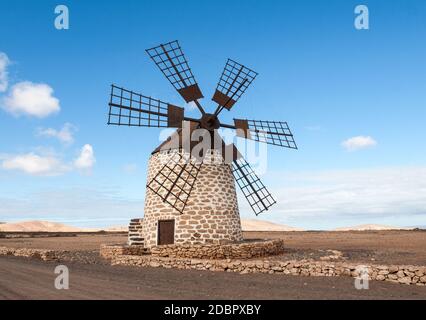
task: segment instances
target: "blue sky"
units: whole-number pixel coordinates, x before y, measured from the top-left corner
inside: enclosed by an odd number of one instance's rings
[[[260,75],[231,112],[222,112],[222,121],[231,123],[232,118],[241,118],[288,121],[300,148],[298,151],[269,147],[267,172],[261,178],[277,198],[278,204],[260,218],[310,229],[324,229],[364,223],[394,224],[403,226],[426,225],[426,45],[426,2],[422,0],[328,1],[106,1],[10,1],[0,0],[0,64],[7,86],[0,94],[0,221],[39,219],[60,221],[83,226],[102,226],[127,223],[129,218],[142,216],[148,155],[160,142],[158,129],[106,126],[109,85],[113,83],[182,106],[182,100],[146,55],[145,49],[175,39],[179,40],[206,98],[202,102],[209,111],[215,107],[210,99],[227,58],[232,58],[258,71]],[[29,87],[41,93],[42,102],[33,104],[26,112],[13,109],[15,98]],[[70,30],[54,29],[54,7],[59,4],[68,5],[70,15]],[[354,29],[354,8],[361,3],[367,5],[370,13],[370,30]],[[240,197],[241,214],[245,219],[254,217],[244,199]],[[187,108],[187,116],[197,116],[197,111]]]

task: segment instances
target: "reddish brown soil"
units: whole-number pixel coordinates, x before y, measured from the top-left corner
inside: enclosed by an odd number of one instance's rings
[[[298,259],[311,258],[316,259],[329,254],[325,250],[338,250],[342,252],[347,261],[380,264],[401,264],[426,265],[426,231],[373,231],[351,232],[318,232],[244,232],[245,239],[263,239],[280,238],[284,239],[287,251],[280,259]],[[126,234],[67,234],[67,236],[53,237],[46,237],[20,238],[14,238],[10,239],[0,238],[0,246],[65,250],[83,252],[92,252],[95,256],[101,244],[110,244],[125,243],[127,239]]]
[[[240,275],[235,273],[169,269],[157,268],[139,268],[73,263],[67,263],[70,277],[69,290],[58,290],[54,288],[56,263],[43,262],[29,259],[9,257],[0,257],[0,299],[163,299],[265,299],[421,299],[426,300],[426,287],[409,286],[377,281],[370,282],[369,290],[357,290],[354,285],[354,279],[346,277],[311,277],[259,274]]]
[[[357,262],[367,262],[377,264],[401,264],[426,265],[426,231],[371,231],[329,232],[250,232],[244,234],[246,238],[283,238],[288,249],[288,256],[293,254],[308,257],[325,254],[318,250],[327,250],[331,249],[341,251],[348,261]]]
[[[57,264],[22,258],[0,257],[0,299],[426,299],[426,288],[373,281],[369,290],[355,290],[354,279],[343,277],[310,277],[256,274],[244,275],[222,272],[208,272],[154,268],[112,267],[98,257],[100,244],[126,243],[126,234],[122,234],[61,234],[53,237],[37,234],[26,234],[24,238],[0,239],[0,246],[45,249],[68,250],[73,262],[68,261],[60,262],[70,267],[70,290],[56,290],[53,285],[55,276],[54,268]],[[326,250],[332,249],[341,251],[347,260],[373,263],[426,265],[426,232],[416,231],[370,231],[366,232],[246,232],[245,239],[283,238],[288,252],[274,259],[295,259],[312,258],[317,259],[328,254]]]

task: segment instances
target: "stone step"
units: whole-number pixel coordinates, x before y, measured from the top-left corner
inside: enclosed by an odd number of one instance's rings
[[[129,238],[129,241],[136,242],[144,242],[144,238],[140,238],[134,237],[136,238]]]
[[[145,243],[144,242],[140,242],[130,241],[129,244],[131,246],[139,246],[143,247]],[[144,248],[144,250],[145,252],[145,249],[148,250],[148,248]]]
[[[128,233],[129,237],[132,236],[136,236],[141,237],[142,236],[141,233],[137,232],[130,232]]]

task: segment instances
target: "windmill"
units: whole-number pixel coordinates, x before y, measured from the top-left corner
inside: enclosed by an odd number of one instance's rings
[[[177,128],[176,132],[152,152],[148,173],[145,215],[140,239],[146,245],[168,244],[178,242],[198,242],[204,240],[220,239],[236,240],[241,239],[241,231],[234,179],[256,215],[268,210],[276,202],[254,171],[238,151],[235,145],[226,145],[217,132],[219,128],[235,129],[239,137],[278,146],[297,149],[293,136],[286,122],[234,119],[234,124],[225,124],[220,122],[219,117],[223,110],[231,110],[259,74],[234,60],[228,59],[221,75],[212,99],[218,105],[213,113],[207,113],[199,101],[204,97],[178,41],[174,41],[145,50],[164,75],[186,102],[196,105],[201,115],[200,119],[185,116],[184,108],[113,85],[111,87],[108,124],[122,126],[155,127]],[[200,128],[212,139],[211,150],[220,152],[224,163],[217,165],[206,164],[206,151],[199,154],[192,153],[195,143],[188,140],[184,133],[187,128],[190,134]],[[202,207],[221,191],[225,195],[219,200],[226,206],[216,211],[210,203],[208,207]],[[221,215],[230,221],[220,226]],[[195,219],[198,214],[199,225],[194,227]],[[232,155],[224,158],[224,154]]]

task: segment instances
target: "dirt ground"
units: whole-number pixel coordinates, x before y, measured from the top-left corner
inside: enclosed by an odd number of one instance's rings
[[[126,233],[106,234],[96,234],[58,234],[53,237],[42,234],[0,234],[0,246],[19,248],[29,248],[67,250],[69,255],[62,263],[70,267],[70,290],[56,290],[53,285],[55,277],[54,270],[57,263],[44,262],[25,258],[0,257],[0,299],[243,299],[426,299],[426,287],[406,286],[387,282],[371,281],[369,290],[355,290],[354,279],[343,277],[311,277],[257,274],[242,275],[234,273],[154,268],[111,267],[108,262],[99,258],[99,248],[101,244],[112,244],[125,243],[127,238]],[[340,250],[347,261],[369,262],[369,263],[426,265],[426,232],[418,231],[370,231],[366,232],[245,232],[245,239],[263,239],[280,238],[284,239],[287,250],[285,254],[272,258],[285,260],[309,258],[318,259],[329,254],[326,250]]]
[[[82,250],[99,250],[101,244],[124,244],[127,240],[127,233],[112,233],[114,234],[104,233],[80,234],[76,233],[58,234],[58,236],[44,236],[47,234],[33,234],[32,237],[25,237],[28,235],[20,234],[26,236],[22,238],[16,233],[12,234],[10,232],[8,236],[14,236],[11,238],[0,238],[0,246],[3,246],[15,248],[27,248],[40,249],[63,250],[77,251]]]
[[[270,232],[266,233],[262,232],[250,232],[244,234],[246,238],[283,238],[290,255],[292,251],[299,252],[306,256],[314,255],[322,250],[340,250],[348,261],[357,262],[368,262],[374,264],[393,264],[426,265],[426,230],[416,230],[412,231],[364,231],[330,232]]]
[[[276,258],[285,260],[310,258],[315,259],[329,255],[326,250],[338,250],[342,252],[345,260],[350,262],[380,264],[399,264],[426,265],[426,231],[379,231],[345,232],[244,232],[245,239],[263,239],[280,238],[284,239],[287,250],[285,254]],[[0,238],[0,246],[65,250],[87,254],[88,253],[95,259],[101,244],[110,244],[125,243],[127,239],[126,233],[116,234],[71,234],[59,237],[15,238],[8,239]]]
[[[407,286],[385,282],[371,281],[368,290],[356,290],[353,279],[344,277],[308,277],[261,274],[254,274],[242,275],[234,273],[156,268],[140,268],[74,263],[66,263],[69,270],[69,290],[58,290],[54,288],[54,281],[57,276],[54,272],[57,263],[11,257],[0,257],[0,299],[126,299],[191,300],[202,299],[213,300],[254,299],[258,300],[271,299],[357,299],[419,299],[426,300],[426,287]]]

